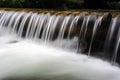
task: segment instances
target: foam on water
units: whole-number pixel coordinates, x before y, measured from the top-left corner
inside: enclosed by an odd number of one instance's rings
[[[18,37],[14,34],[9,34],[1,30],[0,31],[0,45],[4,45],[4,44],[16,42],[20,40],[19,38],[15,38]]]
[[[13,36],[6,34],[4,36],[4,34],[0,36],[0,44],[3,44],[1,45],[0,46],[0,80],[18,80],[16,79],[23,80],[36,80],[34,79],[41,80],[83,80],[120,80],[120,68],[116,66],[112,66],[110,63],[97,58],[89,57],[85,55],[79,54],[77,54],[74,52],[69,51],[61,49],[57,47],[51,46],[49,44],[39,43],[28,40],[20,40],[19,42],[15,43],[8,43],[15,40],[17,40],[19,39],[14,37],[17,37],[13,35]]]

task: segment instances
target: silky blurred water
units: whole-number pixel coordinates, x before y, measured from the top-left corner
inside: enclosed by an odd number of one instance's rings
[[[4,33],[2,30],[0,33],[0,80],[67,80],[65,79],[72,80],[120,80],[120,68],[116,66],[111,65],[109,62],[105,61],[102,60],[98,58],[94,58],[86,55],[81,54],[77,54],[76,52],[66,49],[58,47],[56,43],[59,43],[59,41],[57,41],[53,43],[52,42],[45,44],[47,43],[41,42],[37,42],[27,39],[21,39],[16,36],[17,35],[6,33],[8,32]],[[62,47],[66,47],[65,44],[69,44],[66,46],[69,48],[73,46],[77,40],[77,38],[73,38],[71,41],[63,40],[65,42]]]

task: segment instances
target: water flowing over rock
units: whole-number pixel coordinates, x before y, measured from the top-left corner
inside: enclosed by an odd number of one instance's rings
[[[1,52],[7,51],[20,53],[19,48],[24,50],[23,51],[23,52],[28,59],[24,59],[26,60],[30,59],[36,62],[38,57],[35,56],[38,52],[45,53],[45,55],[38,56],[40,57],[44,57],[40,59],[43,59],[45,56],[45,61],[49,59],[47,50],[51,53],[52,53],[56,56],[51,55],[51,57],[49,54],[50,59],[57,60],[55,57],[61,55],[60,59],[66,60],[65,63],[70,60],[76,61],[76,63],[72,63],[65,66],[72,66],[73,69],[72,74],[70,70],[70,75],[73,75],[74,78],[73,78],[69,76],[71,79],[68,80],[78,80],[80,79],[77,75],[75,79],[74,70],[77,65],[78,72],[79,71],[78,67],[81,67],[77,64],[79,63],[84,65],[82,67],[87,66],[85,69],[91,70],[90,69],[95,68],[97,69],[99,73],[95,75],[98,77],[102,76],[100,80],[108,80],[108,78],[105,76],[108,75],[106,71],[103,78],[103,75],[99,75],[101,69],[105,70],[109,67],[108,71],[110,70],[113,75],[114,71],[119,73],[119,68],[111,65],[119,65],[120,63],[120,19],[119,15],[114,16],[110,13],[96,14],[98,13],[90,13],[88,14],[83,12],[83,13],[76,14],[68,13],[63,13],[65,14],[54,12],[56,13],[46,12],[42,12],[42,11],[39,13],[35,12],[15,11],[7,11],[1,10],[0,13],[0,41],[1,47],[0,45]],[[80,78],[83,80],[83,79],[88,80],[97,80],[93,76],[95,70],[93,70],[93,74],[89,75],[86,75],[90,78]],[[19,77],[24,75],[14,72],[11,74]],[[51,76],[47,78],[53,79],[53,75],[45,73],[44,76],[47,75]],[[5,73],[0,72],[0,80],[2,76],[3,75],[7,75],[5,71]],[[15,57],[19,56],[21,57],[16,60],[20,61],[22,57],[18,54],[16,54]],[[101,67],[97,68],[98,66],[93,67],[93,65],[97,65],[95,64],[101,64]],[[89,63],[90,60],[90,68],[88,68],[89,65],[85,63],[86,59]],[[28,72],[33,73],[35,72],[29,69],[31,68],[28,68]],[[62,68],[58,67],[58,68],[62,70],[63,69],[64,65],[60,65]],[[77,72],[78,73],[75,72],[76,75],[80,74],[83,75],[83,73]],[[114,78],[109,79],[110,80],[119,80],[119,77],[118,79]],[[107,61],[112,64],[107,63],[102,61],[103,60]],[[66,78],[62,79],[60,76],[58,80],[63,80]],[[12,58],[15,60],[16,58],[13,57],[8,59],[12,60]],[[78,59],[77,55],[82,57],[79,57],[82,59]],[[4,69],[4,64],[0,63],[2,66]],[[33,52],[37,53],[34,56],[32,52]],[[15,66],[17,69],[20,65],[19,63],[18,66]],[[21,72],[22,74],[22,70],[25,71],[21,67]],[[72,58],[68,53],[72,54]],[[32,54],[33,58],[29,58]],[[25,42],[20,42],[25,39]],[[30,56],[26,53],[31,53]],[[24,65],[27,64],[27,60],[24,64]],[[67,54],[66,55],[65,57],[63,53]],[[38,44],[42,44],[39,47]],[[49,47],[45,47],[46,44]],[[36,72],[35,66],[32,67],[35,69]],[[12,69],[13,68],[8,69],[11,71]],[[55,67],[54,64],[53,62],[53,67]],[[30,74],[25,73],[29,76]],[[11,44],[10,46],[6,44]],[[10,55],[8,54],[4,53],[6,54],[4,55]],[[37,59],[32,59],[36,57]],[[1,68],[0,68],[1,71],[3,69]],[[83,57],[87,57],[83,59]],[[28,65],[32,65],[31,63]],[[107,65],[107,67],[103,66]],[[11,64],[12,62],[8,63]],[[48,69],[47,67],[44,68]],[[87,72],[84,73],[88,74]],[[60,72],[59,69],[58,72]],[[101,59],[100,61],[98,60]],[[5,66],[7,65],[6,63]],[[45,65],[47,64],[42,64]],[[28,79],[30,78],[25,78]]]
[[[4,30],[10,33],[18,35],[20,37],[27,39],[31,39],[34,41],[41,41],[45,43],[54,43],[55,46],[57,46],[71,50],[73,50],[79,53],[79,52],[83,52],[88,55],[93,56],[97,56],[105,59],[114,60],[113,62],[117,62],[120,63],[119,58],[120,57],[118,53],[119,49],[119,16],[113,17],[112,16],[110,13],[105,13],[101,15],[95,14],[94,13],[92,14],[80,13],[76,15],[77,14],[66,14],[58,13],[60,14],[54,13],[48,13],[50,12],[44,13],[45,12],[37,13],[32,12],[6,11],[0,11],[0,23],[1,29],[4,28]],[[70,44],[70,41],[76,42],[74,44]],[[116,55],[116,59],[115,57]]]

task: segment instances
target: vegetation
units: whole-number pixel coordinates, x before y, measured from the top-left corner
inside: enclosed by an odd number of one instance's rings
[[[23,7],[23,5],[22,4],[27,0],[0,0],[0,6],[5,7]]]
[[[113,2],[107,2],[108,8],[111,9],[116,9],[120,10],[120,1],[116,2],[115,1]]]
[[[80,8],[82,4],[76,3],[80,0],[77,1],[75,0],[0,0],[0,7],[14,7],[25,8],[23,7],[28,8],[48,8],[59,9],[74,8]]]
[[[10,7],[8,8],[12,7],[15,8],[13,7],[18,8],[40,8],[55,9],[82,9],[80,8],[85,9],[120,9],[120,1],[118,0],[0,0],[0,7]]]

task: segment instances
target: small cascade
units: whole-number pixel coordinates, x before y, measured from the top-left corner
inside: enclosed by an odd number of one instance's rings
[[[92,34],[90,44],[88,52],[88,54],[90,57],[92,45],[94,40],[94,38],[97,32],[98,31],[96,30],[100,28],[99,24],[100,26],[101,24],[102,17],[100,17],[100,18],[96,20],[94,25]]]
[[[111,58],[111,62],[114,64],[117,60],[118,61],[117,57],[119,54],[118,50],[119,52],[119,46],[120,42],[119,44],[120,32],[120,17],[118,16],[114,18],[113,18],[108,32],[105,44],[104,52],[108,55],[106,56],[110,56],[108,57]]]
[[[37,42],[40,42],[65,49],[68,50],[74,51],[77,53],[81,53],[85,54],[89,56],[94,56],[99,57],[103,59],[111,61],[112,64],[117,63],[115,62],[120,63],[120,17],[118,16],[113,17],[110,13],[105,13],[98,15],[100,14],[93,13],[89,14],[82,12],[84,13],[75,14],[63,13],[65,14],[59,13],[55,13],[43,12],[39,13],[31,12],[24,12],[8,11],[2,11],[1,9],[0,14],[0,30],[2,30],[11,34],[16,34],[18,37],[26,39],[30,39]]]

